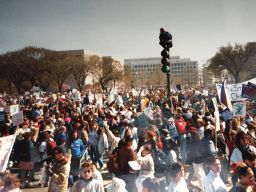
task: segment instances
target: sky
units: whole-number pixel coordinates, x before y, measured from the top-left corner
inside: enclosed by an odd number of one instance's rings
[[[61,50],[83,49],[98,53],[104,56],[111,56],[115,58],[124,59],[151,57],[160,57],[161,47],[159,44],[159,29],[162,27],[169,31],[173,36],[173,47],[170,53],[171,56],[179,56],[182,58],[190,58],[202,65],[217,52],[220,46],[237,43],[243,44],[256,41],[256,27],[255,23],[256,17],[256,0],[0,0],[0,54],[10,51],[14,51],[29,46],[43,47],[48,49]]]

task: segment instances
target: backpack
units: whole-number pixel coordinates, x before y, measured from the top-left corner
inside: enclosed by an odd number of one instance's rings
[[[47,142],[47,155],[49,156],[53,156],[54,154],[54,150],[57,146],[56,142],[52,139],[49,139]]]
[[[168,163],[167,163],[165,155],[161,150],[156,149],[152,151],[152,155],[154,163],[154,169],[156,173],[163,173],[168,170]]]

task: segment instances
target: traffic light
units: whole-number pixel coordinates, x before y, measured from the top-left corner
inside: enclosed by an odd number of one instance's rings
[[[170,71],[170,64],[169,57],[170,59],[169,52],[169,48],[167,49],[168,48],[164,49],[163,50],[161,53],[162,58],[161,61],[162,65],[163,65],[161,69],[163,73],[169,73]]]

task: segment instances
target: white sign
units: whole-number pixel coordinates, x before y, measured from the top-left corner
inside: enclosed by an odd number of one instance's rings
[[[23,111],[21,111],[17,113],[12,116],[13,127],[14,126],[15,126],[19,124],[24,122],[24,120]]]
[[[10,116],[12,116],[17,113],[19,112],[19,105],[11,105],[10,108]]]
[[[227,90],[230,95],[231,102],[232,101],[246,100],[244,99],[246,98],[242,98],[242,83],[238,83],[240,84],[227,84]],[[221,91],[222,85],[223,84],[216,84],[217,94],[218,92],[218,97],[220,98]]]
[[[0,172],[4,172],[6,170],[10,155],[15,141],[16,135],[14,135],[16,134],[4,137],[0,137]]]
[[[245,116],[246,114],[246,103],[234,103],[233,106],[233,116]]]

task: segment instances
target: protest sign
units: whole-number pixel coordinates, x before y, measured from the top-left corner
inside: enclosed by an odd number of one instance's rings
[[[24,122],[24,120],[23,111],[21,111],[17,113],[12,116],[13,127],[14,126],[15,126],[19,124]]]
[[[0,122],[4,122],[5,120],[5,116],[4,111],[0,111]]]
[[[246,84],[248,85],[244,84],[242,86],[242,91],[241,95],[243,98],[252,99],[256,99],[256,85],[255,85],[251,83]]]
[[[233,116],[245,116],[246,114],[246,103],[242,103],[241,102],[237,103],[234,103],[233,106]]]
[[[16,134],[4,137],[0,137],[0,172],[4,172],[6,170],[8,163],[11,152],[15,141],[16,135],[14,135]]]
[[[227,121],[233,118],[233,115],[231,111],[230,112],[228,108],[227,108],[221,112],[221,115],[225,122],[226,121]]]
[[[10,105],[9,110],[11,116],[19,112],[19,105]]]
[[[227,91],[230,95],[231,102],[232,101],[246,100],[241,96],[242,94],[242,83],[238,83],[240,84],[227,84],[227,88],[226,86]],[[222,84],[216,84],[216,87],[219,99],[221,98],[221,92]]]

